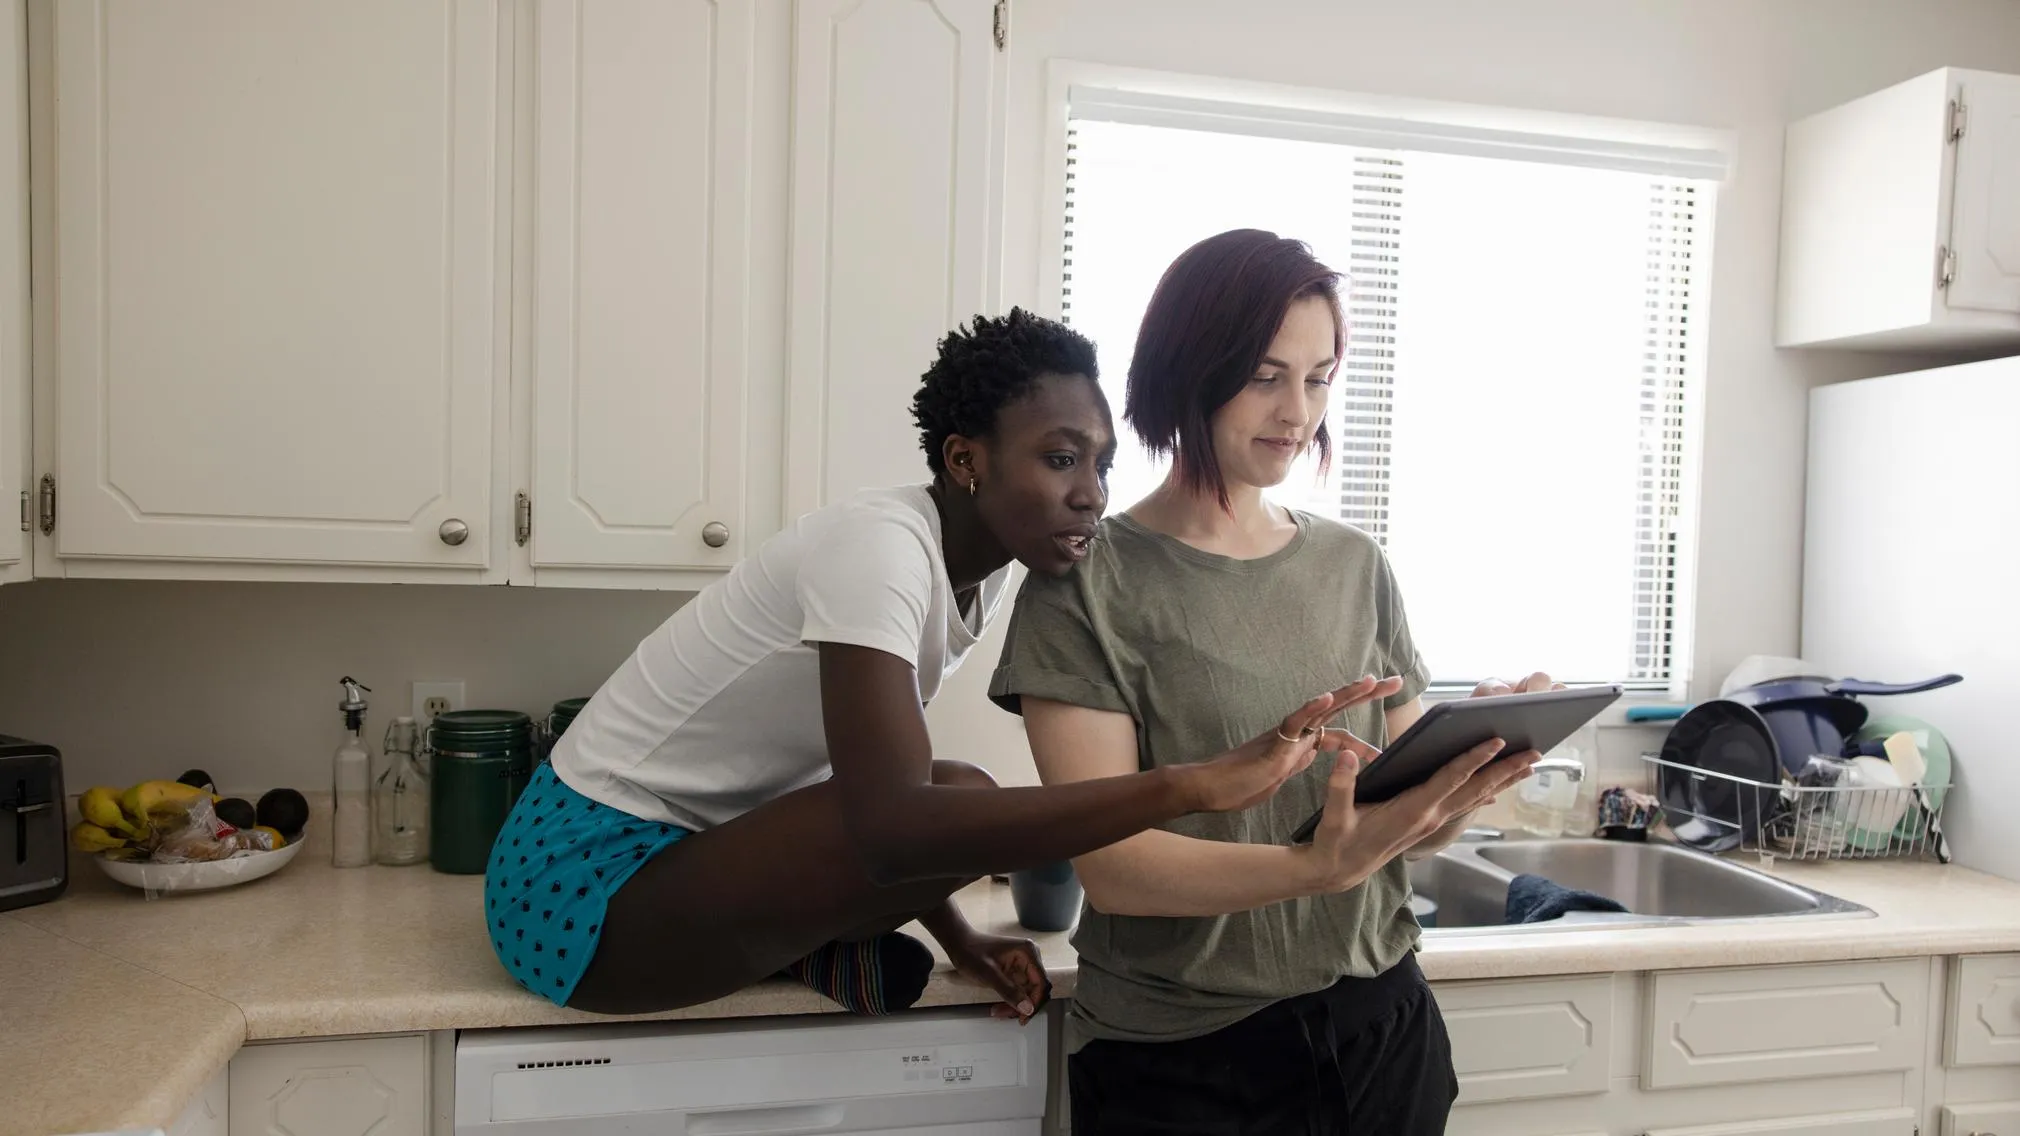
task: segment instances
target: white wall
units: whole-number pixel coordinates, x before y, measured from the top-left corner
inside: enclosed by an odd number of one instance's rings
[[[1788,120],[1943,64],[2020,72],[2020,5],[2008,0],[1394,0],[1013,0],[1005,302],[1030,303],[1038,297],[1045,61],[1061,58],[1291,84],[1707,126],[1738,131],[1734,178],[1721,197],[1711,310],[1695,681],[1703,689],[1749,652],[1791,653],[1798,639],[1805,392],[1813,384],[1927,365],[1928,358],[1778,352],[1771,346],[1781,125]],[[227,785],[323,779],[335,728],[334,679],[348,671],[381,688],[380,724],[413,678],[463,677],[474,702],[532,710],[588,689],[680,600],[674,595],[453,588],[59,582],[0,588],[0,729],[63,745],[78,783],[177,773],[198,753]],[[1016,722],[982,701],[998,642],[993,636],[930,712],[939,753],[979,761],[1008,782],[1033,779]]]

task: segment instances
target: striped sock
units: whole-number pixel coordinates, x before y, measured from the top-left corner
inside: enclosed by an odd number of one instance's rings
[[[831,942],[788,966],[786,973],[857,1015],[879,1015],[907,1009],[921,997],[934,965],[932,953],[916,939],[897,931],[858,942]]]

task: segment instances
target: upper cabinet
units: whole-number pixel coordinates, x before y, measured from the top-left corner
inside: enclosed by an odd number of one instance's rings
[[[358,0],[343,4],[273,4],[258,0],[68,0],[55,6],[54,42],[57,296],[56,471],[61,513],[54,540],[59,557],[483,569],[489,564],[494,392],[498,386],[499,84],[496,0]]]
[[[13,281],[21,272],[5,213],[26,176],[0,122],[0,490],[17,496],[52,478],[56,510],[46,536],[0,526],[0,580],[33,560],[41,574],[694,588],[706,583],[799,513],[861,486],[925,479],[908,403],[943,334],[998,302],[1006,7],[995,0],[378,0],[283,4],[265,0],[65,0],[34,7],[25,51],[34,197],[36,352],[33,468],[23,468],[26,411]]]
[[[34,489],[30,413],[27,268],[28,214],[25,60],[23,0],[0,0],[0,584],[28,579],[32,572],[30,534],[38,516],[38,495]]]
[[[532,271],[533,359],[531,562],[536,570],[709,568],[732,564],[749,545],[745,485],[750,342],[753,100],[758,58],[755,0],[545,0],[538,6]]]
[[[1792,124],[1786,135],[1776,342],[1782,346],[1832,346],[1866,348],[1962,347],[2020,343],[2020,176],[2020,76],[1944,68]]]
[[[786,470],[785,499],[788,518],[864,487],[925,480],[929,474],[908,409],[921,377],[946,331],[980,313],[993,313],[1000,290],[1000,203],[1006,68],[1001,64],[1006,8],[989,0],[799,0],[795,33]]]

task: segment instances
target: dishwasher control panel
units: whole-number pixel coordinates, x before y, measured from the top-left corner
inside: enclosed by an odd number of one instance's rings
[[[1012,1084],[1019,1071],[1019,1053],[1014,1045],[998,1044],[985,1046],[950,1046],[946,1048],[898,1051],[895,1055],[906,1084],[924,1084],[937,1081],[946,1086],[976,1084],[993,1085]]]
[[[1049,1032],[1042,1021],[1023,1028],[977,1009],[921,1011],[869,1019],[834,1014],[739,1021],[605,1025],[462,1031],[457,1039],[455,1130],[458,1136],[612,1136],[643,1130],[670,1133],[769,1131],[878,1132],[949,1127],[965,1133],[1024,1132],[1045,1113]]]

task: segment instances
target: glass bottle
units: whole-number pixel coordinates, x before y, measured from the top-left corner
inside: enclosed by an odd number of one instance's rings
[[[410,865],[427,861],[429,852],[429,785],[417,758],[418,728],[412,716],[399,716],[392,721],[384,738],[384,765],[374,780],[372,802],[377,863],[388,865]]]
[[[369,689],[347,676],[340,682],[346,689],[346,696],[339,706],[345,717],[345,734],[333,757],[332,865],[339,868],[362,867],[371,864],[370,762],[369,749],[361,739],[367,705],[363,696]]]

